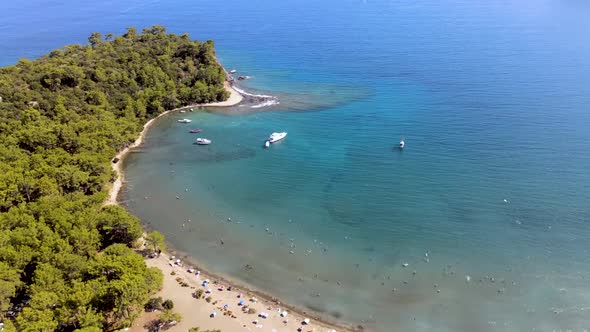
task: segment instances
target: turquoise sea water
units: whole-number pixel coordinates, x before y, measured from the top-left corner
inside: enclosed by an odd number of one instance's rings
[[[154,228],[163,232],[175,247],[197,258],[204,266],[271,293],[288,302],[379,331],[579,331],[590,329],[590,46],[590,5],[581,1],[503,1],[483,2],[448,0],[411,3],[404,1],[198,1],[134,1],[91,3],[36,1],[18,5],[5,4],[0,22],[1,64],[14,63],[19,56],[34,57],[67,43],[82,42],[93,31],[122,33],[125,27],[164,24],[174,33],[190,32],[194,38],[215,40],[221,63],[253,78],[240,86],[247,91],[278,96],[280,104],[259,109],[246,105],[224,110],[169,115],[151,127],[144,146],[126,161],[128,186],[123,197],[130,210]],[[186,131],[197,126],[215,143],[207,147],[192,146],[193,136]],[[263,140],[273,131],[288,131],[287,139],[269,149],[262,149]],[[407,145],[404,152],[394,148],[403,136]],[[184,126],[175,120],[189,116],[194,123]]]

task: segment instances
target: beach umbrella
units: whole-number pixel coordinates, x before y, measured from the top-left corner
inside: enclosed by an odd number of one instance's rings
[[[304,325],[306,325],[310,324],[310,319],[309,318],[305,318],[303,321]]]
[[[239,301],[238,305],[240,306],[244,305],[245,302],[242,300],[240,301]]]
[[[280,317],[285,317],[289,314],[288,313],[287,311],[283,311],[280,315],[282,316]]]
[[[212,318],[216,317],[217,313],[215,311],[211,313],[210,316]]]

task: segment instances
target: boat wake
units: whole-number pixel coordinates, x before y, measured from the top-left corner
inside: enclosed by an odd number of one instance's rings
[[[278,98],[274,96],[270,95],[258,94],[253,94],[245,91],[235,86],[232,87],[241,94],[248,103],[255,104],[249,107],[252,108],[259,108],[268,107],[280,104],[280,102]]]

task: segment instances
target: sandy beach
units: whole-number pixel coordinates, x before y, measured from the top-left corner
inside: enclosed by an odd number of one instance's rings
[[[212,107],[226,107],[235,105],[239,103],[243,100],[243,96],[237,91],[233,88],[233,87],[229,82],[225,82],[224,84],[226,89],[230,92],[230,96],[226,101],[220,102],[201,104],[197,104],[191,106]]]
[[[175,304],[174,310],[182,315],[183,319],[179,324],[171,327],[169,331],[186,331],[192,327],[199,327],[203,329],[219,329],[223,331],[313,331],[346,331],[346,328],[333,326],[283,306],[278,301],[274,301],[254,292],[239,288],[202,270],[197,277],[195,270],[191,273],[185,263],[177,264],[175,259],[167,253],[162,253],[159,257],[146,260],[146,264],[151,267],[156,267],[163,271],[164,277],[163,288],[156,296],[172,300]],[[148,130],[157,119],[171,112],[192,107],[224,107],[236,105],[243,100],[243,96],[226,81],[225,86],[231,94],[228,100],[216,103],[196,104],[164,112],[147,122],[135,142],[124,149],[117,154],[118,162],[112,164],[113,169],[117,174],[117,178],[110,189],[104,205],[111,205],[118,204],[117,198],[124,181],[124,173],[122,169],[122,161],[131,150],[141,145]],[[144,325],[159,316],[157,312],[148,313],[144,312],[128,331],[145,331]],[[192,295],[198,288],[206,292],[210,290],[211,294],[203,294],[202,299],[197,299]],[[211,280],[206,287],[202,286],[203,280]],[[256,313],[247,313],[250,308],[254,309]],[[211,302],[206,302],[205,297],[211,297]],[[186,282],[185,286],[181,286],[181,282]],[[309,319],[309,323],[305,323],[305,319]],[[228,309],[223,308],[227,303]],[[215,312],[215,317],[210,316]],[[242,305],[238,304],[243,301]]]
[[[164,287],[156,296],[174,301],[174,310],[183,316],[183,320],[168,330],[173,331],[186,331],[192,327],[199,327],[203,329],[219,329],[223,331],[299,331],[340,331],[344,329],[337,329],[314,319],[310,319],[308,324],[303,323],[306,317],[283,306],[279,302],[275,303],[261,298],[256,294],[232,285],[224,281],[218,280],[202,271],[197,271],[182,263],[177,264],[175,259],[165,253],[158,257],[146,260],[147,266],[160,268],[164,274]],[[129,330],[133,332],[145,331],[144,325],[150,321],[157,318],[158,313],[144,313]],[[203,290],[203,295],[201,299],[194,298],[193,293],[199,289]],[[207,285],[203,287],[203,281],[210,281]],[[254,309],[255,313],[248,313],[249,309]],[[214,312],[216,317],[211,317]],[[208,303],[207,297],[211,298]]]

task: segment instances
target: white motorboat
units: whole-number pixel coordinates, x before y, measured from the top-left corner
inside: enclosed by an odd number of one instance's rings
[[[266,140],[264,144],[264,145],[267,149],[270,145],[270,141],[268,140]]]
[[[180,113],[185,113],[187,111],[183,110],[180,110]]]
[[[180,123],[189,123],[193,121],[189,119],[178,119],[180,120],[176,120]]]
[[[400,139],[399,148],[402,149],[403,149],[405,145],[405,142],[403,138],[401,141]]]
[[[287,132],[275,132],[271,134],[268,140],[269,143],[274,143],[279,141],[283,139],[287,136]]]
[[[201,145],[208,145],[212,143],[212,141],[208,139],[204,138],[197,138],[194,144]]]

